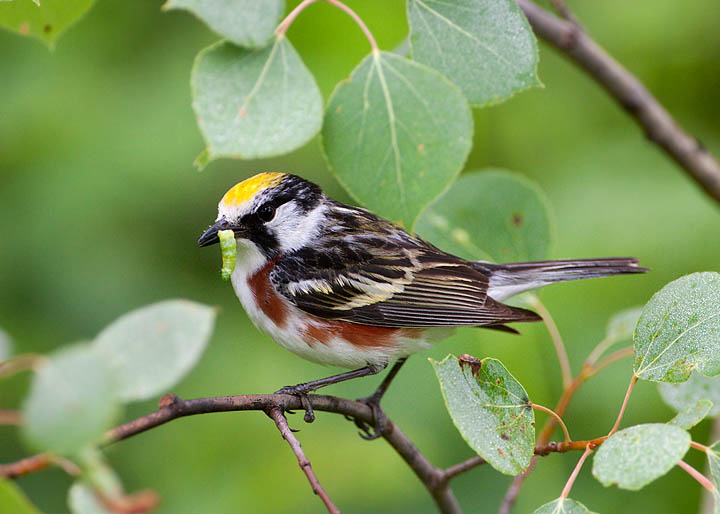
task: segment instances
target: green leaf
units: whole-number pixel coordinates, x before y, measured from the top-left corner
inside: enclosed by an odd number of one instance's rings
[[[0,512],[16,514],[40,514],[23,492],[15,483],[9,480],[0,479]]]
[[[184,9],[191,12],[203,21],[216,33],[243,47],[263,47],[271,37],[285,8],[283,0],[168,0],[162,9]]]
[[[643,308],[639,306],[618,312],[613,315],[609,321],[606,331],[607,338],[615,342],[620,342],[632,339],[634,331],[642,312]]]
[[[501,101],[524,89],[540,84],[536,74],[538,51],[534,35],[522,12],[514,0],[408,0],[407,7],[413,58],[441,72],[460,87],[471,104],[481,105]]]
[[[39,5],[29,0],[16,0],[12,2],[0,2],[0,26],[7,28],[22,35],[36,37],[52,48],[62,32],[79,19],[90,9],[94,0],[45,0]]]
[[[9,335],[4,331],[0,328],[0,362],[9,359],[12,355],[13,349],[12,341]]]
[[[589,509],[582,504],[569,498],[558,498],[558,499],[543,505],[534,511],[534,514],[593,514]]]
[[[720,505],[720,496],[719,492],[720,488],[720,441],[719,441],[710,446],[707,455],[709,466],[715,489],[714,495],[715,499],[715,511],[718,512]]]
[[[185,300],[168,300],[135,310],[121,317],[104,329],[97,337],[94,344],[98,352],[109,364],[115,373],[118,394],[123,401],[130,401],[147,399],[164,392],[178,382],[199,360],[207,344],[213,329],[216,311],[208,306]]]
[[[286,37],[276,37],[268,47],[255,50],[242,49],[226,41],[221,41],[201,51],[196,58],[191,79],[193,105],[199,126],[207,145],[207,156],[203,156],[205,162],[221,157],[250,159],[273,156],[289,152],[303,145],[318,132],[322,123],[322,98],[316,82]]]
[[[533,455],[535,442],[534,413],[526,391],[498,360],[491,358],[480,360],[467,355],[457,357],[450,355],[440,362],[430,359],[439,380],[447,408],[454,423],[469,446],[500,472],[515,476],[526,469]]]
[[[323,128],[323,145],[330,165],[347,191],[362,204],[380,215],[412,228],[421,210],[450,186],[463,166],[471,146],[473,125],[470,109],[460,90],[437,72],[420,64],[386,52],[373,52],[354,69],[349,79],[340,83],[329,100]]]
[[[648,380],[674,383],[686,381],[694,368],[705,376],[714,376],[720,373],[720,273],[704,272],[684,276],[670,283],[652,297],[644,309],[637,326],[634,339],[635,353],[634,371],[638,377]]]
[[[680,461],[690,447],[690,435],[684,429],[667,424],[655,423],[634,426],[620,431],[608,438],[597,451],[593,465],[593,475],[605,486],[616,485],[622,489],[638,490],[666,473]]]
[[[93,488],[83,480],[78,480],[69,488],[67,501],[69,508],[72,514],[112,514],[112,511],[107,508],[100,499]]]
[[[668,423],[672,425],[677,426],[683,429],[688,430],[696,425],[705,418],[713,407],[713,402],[706,399],[701,399],[693,406],[679,413],[671,420]]]
[[[467,173],[460,177],[444,195],[423,212],[416,226],[417,233],[444,250],[468,259],[479,260],[492,260],[500,262],[538,260],[547,258],[554,235],[550,205],[542,190],[533,182],[518,174],[502,170],[490,169],[484,171]]]
[[[720,414],[720,378],[716,378],[705,377],[694,371],[688,381],[680,384],[668,384],[662,383],[658,384],[658,389],[663,400],[670,406],[679,412],[692,407],[700,400],[707,399],[711,401],[713,405],[709,412],[709,416],[714,417]]]
[[[58,352],[42,363],[38,368],[23,406],[25,423],[22,427],[24,437],[35,449],[63,454],[74,454],[89,444],[100,440],[117,416],[119,408],[112,374],[106,363],[92,347],[85,345],[75,345]]]

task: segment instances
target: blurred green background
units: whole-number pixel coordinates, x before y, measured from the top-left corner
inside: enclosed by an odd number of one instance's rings
[[[221,307],[216,333],[202,361],[174,392],[182,397],[265,392],[337,371],[306,362],[280,348],[251,325],[228,284],[219,281],[220,251],[196,248],[196,238],[214,218],[217,200],[232,184],[262,170],[292,171],[320,183],[333,197],[349,200],[326,168],[317,139],[290,156],[254,162],[219,161],[198,174],[191,165],[203,146],[190,105],[189,76],[195,53],[218,38],[187,12],[161,13],[161,1],[99,0],[89,14],[63,36],[52,54],[41,43],[0,31],[0,324],[15,340],[16,352],[46,352],[92,336],[120,314],[153,301],[182,296]],[[542,292],[542,297],[563,332],[575,370],[602,335],[611,313],[644,302],[668,281],[697,270],[720,270],[720,214],[717,207],[678,168],[646,140],[635,125],[593,82],[543,44],[539,71],[546,88],[524,92],[504,104],[475,112],[475,143],[466,169],[499,166],[523,173],[540,183],[556,209],[557,239],[552,258],[633,255],[654,270],[648,275],[557,285]],[[182,419],[108,448],[107,454],[130,492],[149,487],[162,495],[161,512],[320,512],[322,504],[313,496],[289,449],[263,413],[228,413]],[[714,0],[605,1],[572,3],[591,34],[644,82],[685,127],[720,155],[720,5]],[[472,455],[447,415],[428,357],[441,358],[450,352],[499,357],[525,386],[535,402],[553,406],[561,390],[558,367],[546,332],[542,325],[522,327],[522,338],[469,329],[411,359],[384,402],[387,412],[436,465],[448,466]],[[345,513],[433,512],[433,503],[415,476],[383,441],[364,442],[341,416],[320,413],[314,425],[305,425],[300,414],[289,418],[327,491]],[[343,13],[324,4],[308,8],[288,34],[314,75],[326,97],[369,50],[363,36]],[[693,512],[698,506],[700,486],[677,468],[639,493],[602,488],[586,465],[571,495],[599,512]],[[615,417],[630,376],[631,362],[626,359],[583,386],[565,419],[574,438],[590,438],[606,433]],[[520,496],[516,512],[527,512],[558,496],[579,454],[543,457]],[[485,466],[457,478],[453,488],[466,512],[495,512],[510,480]],[[365,20],[384,49],[393,49],[408,33],[402,0],[347,1]],[[55,469],[19,479],[19,484],[45,513],[64,512],[69,478]],[[665,420],[672,416],[651,384],[641,382],[631,400],[625,424]],[[0,462],[27,455],[13,428],[0,426]],[[17,406],[27,386],[27,375],[3,382],[0,409]],[[328,392],[350,397],[367,395],[381,379],[374,377],[332,387]],[[155,405],[150,402],[129,407],[128,418],[149,412]],[[706,421],[693,431],[704,442],[710,425]],[[688,455],[689,462],[702,468],[704,459],[697,451]]]

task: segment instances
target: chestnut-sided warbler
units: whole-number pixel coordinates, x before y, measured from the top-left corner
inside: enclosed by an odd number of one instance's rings
[[[556,282],[643,272],[634,258],[581,259],[497,264],[483,261],[470,261],[445,252],[418,237],[364,209],[347,205],[327,197],[317,185],[288,173],[261,173],[232,187],[220,200],[216,222],[198,239],[199,246],[216,244],[220,230],[233,230],[237,243],[237,260],[231,279],[234,290],[254,324],[285,348],[303,358],[317,363],[357,369],[331,377],[284,388],[278,391],[302,396],[323,386],[380,372],[391,362],[398,361],[386,380],[367,401],[376,406],[389,382],[407,356],[428,348],[433,341],[447,336],[453,327],[470,326],[517,332],[506,324],[542,320],[532,311],[503,304],[503,299]]]

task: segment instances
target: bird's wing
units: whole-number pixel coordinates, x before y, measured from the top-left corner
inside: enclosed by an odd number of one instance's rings
[[[403,238],[367,237],[360,241],[335,240],[333,247],[305,248],[280,258],[272,270],[270,278],[277,291],[303,311],[322,318],[342,320],[367,325],[389,327],[437,327],[495,325],[515,321],[528,321],[538,319],[534,313],[500,304],[487,296],[489,278],[466,261],[448,254],[421,240],[408,236]]]

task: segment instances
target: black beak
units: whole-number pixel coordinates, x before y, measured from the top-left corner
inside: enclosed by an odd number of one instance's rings
[[[223,218],[222,218],[204,232],[198,241],[199,247],[204,247],[209,246],[215,244],[219,242],[218,232],[222,230],[235,229]]]

